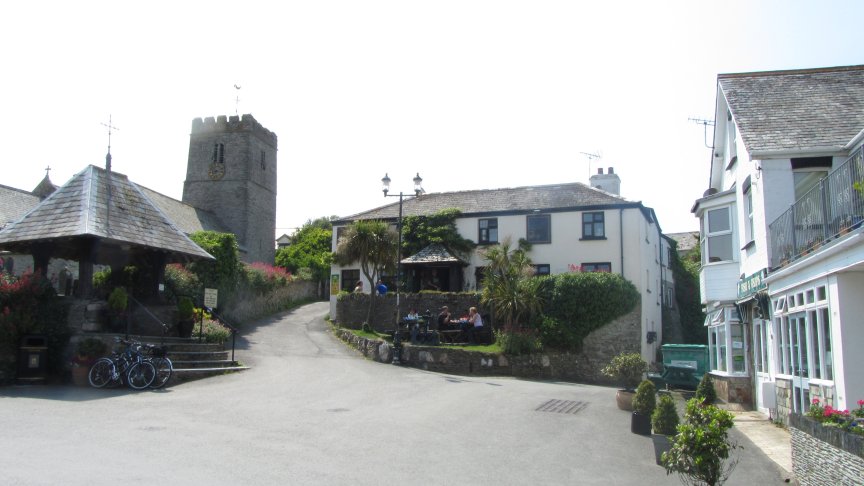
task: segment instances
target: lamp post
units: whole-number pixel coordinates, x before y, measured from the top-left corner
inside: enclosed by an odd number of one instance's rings
[[[399,364],[401,345],[399,338],[399,327],[401,319],[400,300],[401,255],[402,230],[403,208],[403,201],[404,193],[400,191],[399,194],[389,194],[391,180],[385,172],[385,177],[381,179],[384,197],[399,197],[399,209],[397,227],[398,240],[397,245],[397,270],[395,288],[396,286],[396,330],[394,334],[394,353],[393,364]],[[418,173],[413,179],[415,196],[419,196],[423,193],[422,185],[422,179]]]

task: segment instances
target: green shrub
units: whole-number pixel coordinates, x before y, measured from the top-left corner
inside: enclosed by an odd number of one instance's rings
[[[608,365],[602,368],[601,372],[616,382],[623,388],[628,390],[632,390],[639,384],[642,379],[643,374],[647,369],[647,362],[643,359],[639,353],[621,353],[613,358]]]
[[[178,300],[177,305],[178,313],[178,317],[181,321],[186,320],[192,319],[195,313],[195,309],[192,301],[189,297],[181,296]]]
[[[529,354],[542,351],[542,343],[536,331],[526,328],[513,328],[509,330],[495,330],[496,343],[499,344],[504,353],[510,355],[514,355]]]
[[[652,427],[655,434],[670,435],[675,435],[679,424],[679,419],[674,400],[668,393],[660,394],[658,403],[652,415]]]
[[[617,274],[598,272],[560,274],[550,277],[550,283],[539,286],[539,290],[545,294],[543,300],[549,303],[544,310],[544,315],[539,327],[544,345],[556,348],[579,350],[584,338],[593,331],[626,314],[633,310],[640,300],[639,292],[632,283]]]
[[[191,298],[195,298],[203,295],[203,288],[196,274],[190,271],[181,264],[170,264],[165,267],[164,279],[167,297],[171,301],[176,302],[180,296],[186,296]]]
[[[701,379],[696,391],[695,396],[704,403],[709,405],[715,403],[717,399],[717,395],[714,386],[713,380],[710,374],[706,372]]]
[[[652,414],[656,406],[656,388],[652,381],[645,379],[639,385],[633,399],[633,407],[634,411],[642,415],[649,416]]]
[[[734,424],[732,414],[715,406],[703,404],[697,397],[688,401],[683,423],[677,427],[678,434],[670,451],[663,454],[662,461],[668,475],[675,472],[683,476],[681,480],[687,484],[697,484],[718,485],[726,481],[737,463],[737,459],[727,463],[731,451],[737,448],[737,444],[729,443],[728,431]]]
[[[231,336],[231,331],[217,322],[208,318],[203,318],[203,338],[205,342],[220,344],[227,342]],[[193,328],[192,336],[198,336],[201,332],[201,327],[202,323],[196,321],[195,325]]]
[[[122,313],[127,309],[128,303],[128,295],[124,287],[116,287],[111,292],[108,298],[108,306],[114,313]]]

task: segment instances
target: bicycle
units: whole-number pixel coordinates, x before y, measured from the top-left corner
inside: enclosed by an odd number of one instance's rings
[[[88,377],[89,384],[96,388],[102,388],[109,384],[115,386],[125,383],[131,388],[137,390],[145,389],[153,383],[157,373],[156,368],[153,363],[144,359],[141,353],[141,344],[136,342],[123,340],[115,337],[115,342],[126,345],[126,349],[120,353],[113,352],[111,357],[103,357],[96,361],[91,368]]]
[[[150,386],[151,388],[156,389],[164,387],[170,379],[173,373],[173,363],[167,356],[167,350],[163,347],[147,344],[142,345],[149,355],[145,359],[152,363],[156,370],[156,374],[154,379]]]

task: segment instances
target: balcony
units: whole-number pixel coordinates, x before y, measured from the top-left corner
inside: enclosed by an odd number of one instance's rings
[[[832,171],[799,199],[790,208],[769,225],[769,239],[771,250],[771,269],[779,268],[805,256],[829,241],[843,237],[847,233],[861,226],[864,216],[864,187],[859,191],[854,186],[856,182],[864,183],[864,146],[855,151],[843,164]]]

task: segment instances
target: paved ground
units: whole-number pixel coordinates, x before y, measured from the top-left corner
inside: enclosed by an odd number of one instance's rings
[[[323,318],[327,304],[309,305],[247,330],[238,358],[254,368],[242,373],[175,385],[163,391],[134,393],[124,390],[98,390],[61,386],[0,388],[0,484],[141,484],[226,485],[249,484],[605,484],[679,484],[678,476],[668,476],[654,461],[652,439],[629,433],[630,415],[616,408],[613,388],[498,378],[474,378],[445,375],[371,362],[345,347],[328,333]],[[784,473],[744,436],[737,436],[745,448],[730,484],[781,484]],[[537,410],[552,400],[571,402],[573,414]]]

